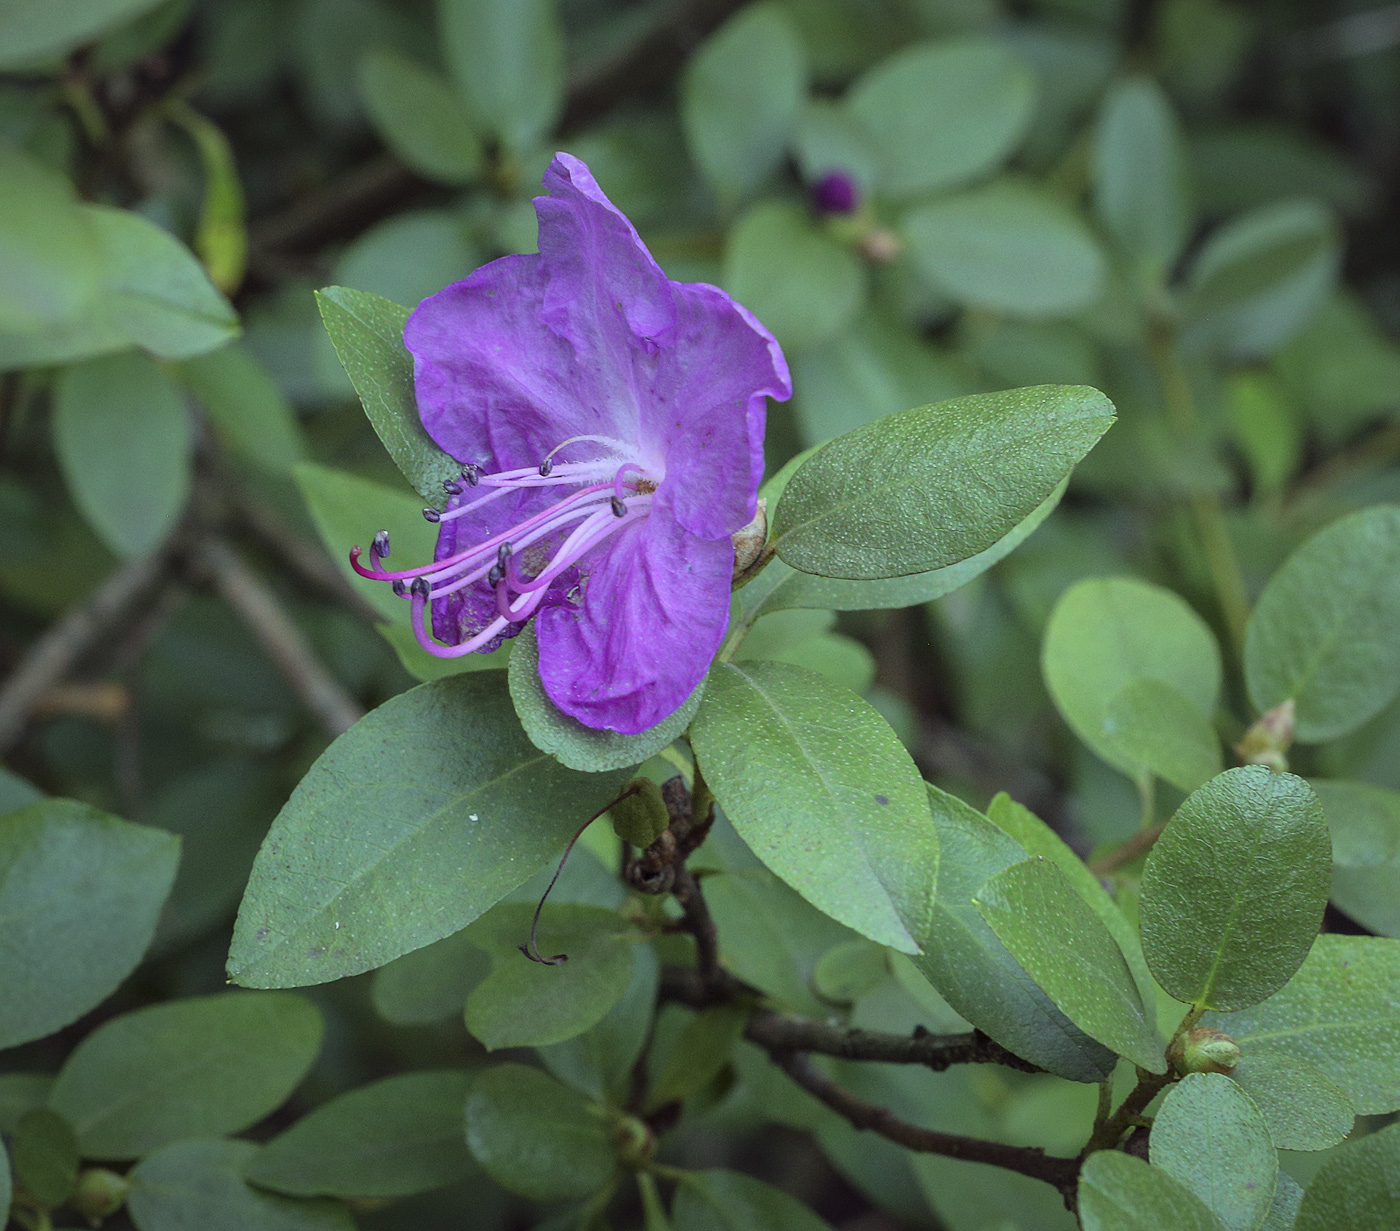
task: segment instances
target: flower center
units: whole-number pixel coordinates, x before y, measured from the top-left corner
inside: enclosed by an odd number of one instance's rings
[[[423,516],[434,524],[458,519],[498,500],[543,489],[559,489],[560,499],[500,532],[432,564],[397,572],[384,571],[380,562],[389,556],[389,539],[386,531],[377,532],[370,547],[371,568],[360,564],[361,549],[355,546],[350,553],[351,566],[362,576],[392,582],[396,593],[412,598],[414,634],[425,649],[438,657],[457,657],[480,649],[512,624],[530,618],[555,580],[627,525],[645,519],[661,477],[626,455],[633,451],[623,442],[607,437],[587,435],[569,438],[550,450],[539,466],[486,473],[468,463],[459,479],[443,484],[450,497],[463,496],[469,489],[484,489],[482,493],[444,511],[426,508]],[[483,582],[495,592],[497,614],[485,627],[459,645],[445,646],[433,638],[424,623],[430,603]],[[575,445],[601,446],[606,455],[585,461],[556,461],[556,455]],[[527,578],[521,568],[522,553],[532,548],[527,555],[536,572]]]

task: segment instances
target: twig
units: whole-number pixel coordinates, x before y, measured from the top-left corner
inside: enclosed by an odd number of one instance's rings
[[[1171,1071],[1158,1075],[1139,1071],[1139,1082],[1126,1097],[1116,1112],[1097,1124],[1082,1154],[1080,1159],[1097,1150],[1114,1148],[1128,1130],[1136,1125],[1139,1117],[1159,1092],[1176,1079]]]
[[[774,1061],[800,1086],[851,1123],[854,1127],[874,1132],[910,1150],[996,1166],[1048,1183],[1058,1190],[1072,1209],[1081,1160],[1048,1155],[1036,1147],[1020,1147],[922,1128],[897,1118],[890,1110],[857,1097],[820,1073],[805,1055],[781,1051],[770,1053]]]
[[[678,864],[675,871],[672,893],[684,913],[684,928],[695,938],[697,954],[697,973],[706,988],[716,988],[723,985],[723,971],[719,963],[719,945],[717,928],[705,902],[698,882],[693,873],[683,864]]]
[[[173,548],[168,547],[149,556],[118,567],[86,601],[73,607],[34,642],[0,690],[0,753],[16,744],[40,700],[100,641],[134,604],[156,587],[171,564]]]
[[[1146,829],[1140,830],[1114,850],[1088,864],[1089,870],[1097,876],[1105,876],[1130,862],[1138,856],[1150,850],[1160,836],[1165,827],[1165,823]]]
[[[199,545],[196,560],[207,569],[221,597],[244,619],[299,697],[333,737],[342,734],[364,715],[364,710],[321,663],[307,639],[263,580],[224,542],[212,538]]]

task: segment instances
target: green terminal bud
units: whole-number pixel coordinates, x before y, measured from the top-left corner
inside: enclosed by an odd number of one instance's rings
[[[1285,772],[1289,769],[1286,753],[1294,739],[1296,712],[1295,702],[1290,698],[1262,715],[1246,732],[1236,749],[1243,763],[1264,765],[1276,772]]]
[[[81,1172],[71,1203],[83,1216],[94,1223],[115,1214],[123,1205],[131,1188],[129,1181],[122,1175],[104,1168],[92,1168]]]
[[[621,798],[608,810],[614,829],[618,836],[638,849],[645,850],[669,826],[670,818],[659,786],[650,779],[638,777],[628,783]]]
[[[1169,1049],[1167,1057],[1180,1074],[1207,1073],[1230,1074],[1241,1059],[1241,1049],[1233,1039],[1218,1029],[1197,1027],[1177,1036]]]

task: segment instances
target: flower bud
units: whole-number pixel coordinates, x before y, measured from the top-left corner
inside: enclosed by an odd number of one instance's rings
[[[736,551],[732,575],[733,589],[743,585],[758,571],[763,557],[768,534],[767,503],[766,498],[759,498],[754,518],[731,537]]]
[[[847,215],[855,212],[861,204],[860,188],[853,176],[842,170],[834,170],[824,173],[810,188],[812,205],[817,213],[827,215],[832,214]]]
[[[1293,741],[1295,729],[1296,705],[1291,698],[1263,714],[1247,731],[1236,749],[1244,764],[1261,764],[1277,772],[1287,772],[1288,764],[1285,754]]]
[[[122,1175],[104,1168],[91,1168],[80,1173],[71,1203],[83,1216],[94,1223],[115,1213],[122,1207],[131,1188],[129,1181]]]
[[[1168,1058],[1179,1073],[1207,1073],[1230,1074],[1241,1059],[1241,1050],[1238,1044],[1221,1030],[1197,1026],[1174,1039],[1168,1051]]]

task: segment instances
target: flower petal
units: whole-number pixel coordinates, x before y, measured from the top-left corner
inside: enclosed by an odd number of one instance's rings
[[[581,606],[554,606],[537,616],[540,677],[546,692],[559,708],[590,727],[637,733],[656,725],[680,706],[704,677],[728,625],[733,548],[729,539],[704,540],[686,532],[662,506],[654,505],[650,517],[623,531],[590,562]]]

